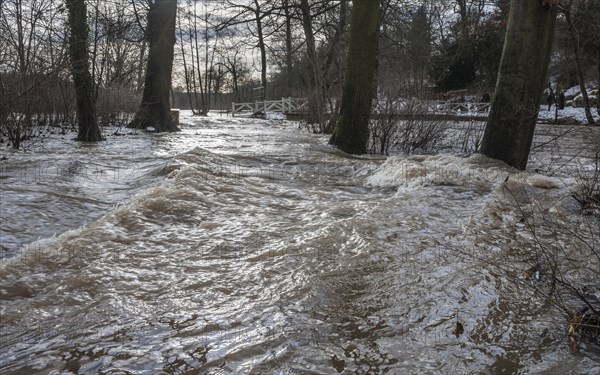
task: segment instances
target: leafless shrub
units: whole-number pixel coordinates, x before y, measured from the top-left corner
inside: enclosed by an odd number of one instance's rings
[[[3,116],[0,125],[0,136],[7,138],[11,146],[15,149],[20,149],[22,142],[26,140],[33,135],[33,128],[30,122],[25,121],[24,116],[20,113],[10,112]]]
[[[395,133],[398,127],[399,118],[399,103],[392,98],[387,98],[381,108],[377,109],[378,114],[376,119],[371,121],[370,126],[370,133],[371,137],[370,148],[371,153],[385,155],[389,154],[389,148]]]
[[[581,205],[583,213],[595,215],[600,217],[600,139],[594,139],[590,145],[593,155],[593,160],[590,169],[580,165],[576,178],[578,183],[578,186],[576,190],[572,195]]]
[[[47,127],[58,127],[75,130],[75,114],[73,110],[75,98],[73,85],[63,78],[58,71],[52,71],[44,75],[31,75],[24,78],[12,73],[0,74],[1,85],[0,92],[0,136],[8,138],[10,145],[15,149],[22,148],[24,142],[40,134]],[[23,88],[23,80],[28,84]]]
[[[389,154],[390,149],[398,150],[407,154],[435,152],[443,139],[449,123],[446,117],[432,114],[418,101],[387,98],[379,110],[375,120],[370,123],[371,140],[370,145],[370,152],[377,154]]]
[[[131,88],[123,86],[116,86],[102,89],[100,88],[96,108],[100,126],[126,126],[132,120],[141,99],[138,93],[134,92]]]
[[[485,129],[474,121],[469,121],[467,126],[463,129],[460,135],[459,141],[461,152],[468,155],[479,152],[479,150],[483,136],[483,130]]]
[[[506,188],[516,204],[521,215],[521,219],[530,235],[527,246],[530,250],[522,257],[527,266],[519,280],[530,290],[544,302],[554,308],[564,316],[572,351],[579,351],[579,340],[584,339],[600,340],[600,279],[600,245],[598,235],[598,219],[594,217],[578,216],[576,225],[566,225],[561,217],[551,214],[552,210],[543,206],[524,189],[517,191]]]

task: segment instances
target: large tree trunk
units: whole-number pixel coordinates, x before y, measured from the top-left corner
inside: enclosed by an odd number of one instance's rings
[[[87,9],[84,0],[67,0],[66,5],[68,12],[68,18],[70,31],[69,48],[69,52],[73,78],[75,87],[77,108],[78,134],[77,141],[93,142],[102,140],[102,136],[99,129],[96,117],[93,82],[89,69],[88,40]]]
[[[329,143],[338,147],[345,152],[355,154],[366,154],[369,137],[368,121],[370,116],[374,91],[379,34],[379,0],[354,0],[353,4],[347,69],[345,78],[340,115],[336,124],[336,128]]]
[[[594,125],[595,121],[591,112],[591,104],[586,87],[586,83],[581,61],[581,57],[577,35],[571,16],[572,0],[567,5],[561,8],[565,16],[568,28],[576,64],[576,70],[580,89],[583,100],[585,114],[588,125]]]
[[[503,53],[500,65],[494,98],[483,139],[481,152],[489,157],[501,160],[518,169],[526,168],[543,90],[548,70],[557,11],[557,4],[547,5],[548,0],[512,0]]]
[[[149,46],[148,61],[142,103],[132,122],[128,127],[135,128],[143,128],[152,127],[158,132],[179,130],[173,122],[171,118],[169,96],[170,92],[175,40],[175,24],[177,9],[177,0],[155,0],[150,6],[148,17],[147,35]]]

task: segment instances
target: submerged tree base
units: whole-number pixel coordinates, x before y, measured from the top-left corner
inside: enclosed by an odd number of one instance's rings
[[[167,122],[165,127],[165,121],[160,120],[168,116],[164,115],[166,114],[160,113],[156,116],[151,114],[150,111],[141,109],[136,115],[132,122],[128,124],[127,128],[140,129],[146,129],[149,127],[154,128],[156,132],[176,132],[181,130],[176,126],[172,118],[170,112],[168,115],[172,120]],[[159,109],[153,112],[161,112],[163,111]]]
[[[102,135],[98,128],[94,129],[86,129],[83,131],[80,130],[76,139],[77,141],[86,142],[93,142],[104,141],[105,139]]]

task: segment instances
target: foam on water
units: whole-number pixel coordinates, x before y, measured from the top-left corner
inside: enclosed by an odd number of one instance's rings
[[[507,180],[524,182],[535,187],[550,189],[558,189],[567,186],[574,186],[574,179],[552,177],[516,170],[502,163],[478,154],[465,158],[443,154],[432,156],[420,155],[408,157],[399,156],[389,157],[367,181],[370,185],[384,187],[419,188],[429,186],[462,186],[470,184],[475,184],[492,187]]]

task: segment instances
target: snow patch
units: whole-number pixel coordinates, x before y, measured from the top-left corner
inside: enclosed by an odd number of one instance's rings
[[[268,120],[287,120],[287,116],[285,114],[277,112],[268,112],[265,114],[265,118]]]
[[[579,86],[573,86],[565,91],[565,93],[564,93],[566,98],[571,98],[571,99],[578,95],[581,91]]]
[[[583,124],[587,124],[587,121],[584,108],[565,107],[563,110],[558,110],[558,120],[567,118],[572,119],[576,123]],[[538,114],[538,120],[550,121],[554,121],[556,114],[554,104],[549,112],[547,105],[541,105],[540,110]],[[597,122],[600,118],[596,111],[592,110],[592,115]]]
[[[149,132],[155,132],[156,130],[154,127],[150,126],[146,128],[146,131]]]

